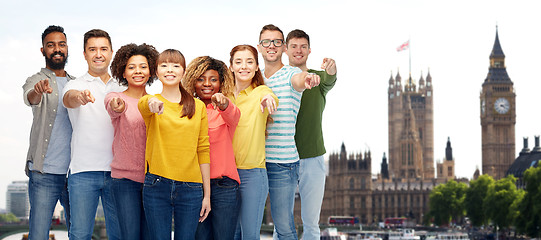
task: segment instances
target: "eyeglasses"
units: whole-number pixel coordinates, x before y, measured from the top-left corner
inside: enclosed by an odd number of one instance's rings
[[[275,47],[281,47],[283,45],[284,41],[283,39],[276,39],[272,40],[268,39],[264,39],[260,41],[259,44],[264,47],[268,47],[273,43]]]

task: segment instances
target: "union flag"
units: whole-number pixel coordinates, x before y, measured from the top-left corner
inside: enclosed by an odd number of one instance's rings
[[[404,51],[402,50],[407,50],[409,47],[409,40],[405,42],[398,47],[396,48],[397,52]]]

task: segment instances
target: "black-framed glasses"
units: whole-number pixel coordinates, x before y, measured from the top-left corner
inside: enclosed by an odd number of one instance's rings
[[[264,47],[268,47],[272,44],[270,43],[274,44],[275,47],[281,47],[283,45],[284,41],[283,39],[276,39],[272,40],[268,39],[264,39],[260,41],[259,44]]]

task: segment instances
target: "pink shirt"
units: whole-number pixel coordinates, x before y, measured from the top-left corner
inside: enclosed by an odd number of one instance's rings
[[[106,109],[109,114],[114,130],[114,138],[112,147],[113,155],[113,159],[111,165],[111,176],[114,178],[125,178],[142,183],[144,182],[145,168],[146,129],[145,123],[139,111],[138,104],[139,99],[128,96],[120,92],[112,92],[107,94],[104,101]],[[125,103],[125,108],[122,113],[118,113],[112,110],[110,106],[110,100],[114,97],[119,97],[123,99]]]
[[[232,142],[236,128],[240,118],[241,113],[239,109],[234,105],[232,101],[229,101],[228,107],[223,111],[213,108],[212,104],[207,105],[207,111],[209,130],[210,154],[210,178],[213,179],[226,176],[240,183],[240,178],[238,174],[235,159]]]

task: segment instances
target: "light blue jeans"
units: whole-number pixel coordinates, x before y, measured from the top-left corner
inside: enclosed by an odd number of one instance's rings
[[[30,207],[29,226],[29,239],[44,240],[49,240],[49,231],[54,210],[58,200],[64,208],[64,209],[68,233],[70,228],[69,223],[70,212],[67,188],[67,181],[66,174],[52,174],[42,173],[35,171],[29,171],[29,182],[28,187]]]
[[[299,190],[301,201],[301,214],[303,225],[303,240],[320,240],[320,230],[319,226],[320,214],[324,193],[326,176],[326,167],[323,155],[311,158],[300,159],[299,178]]]
[[[107,235],[109,240],[120,240],[120,229],[113,197],[111,191],[112,178],[109,171],[91,171],[89,172],[82,172],[74,174],[70,174],[68,178],[68,187],[70,202],[71,218],[71,223],[69,236],[70,240],[90,240],[93,232],[95,219],[99,198],[101,197],[104,212]]]
[[[239,214],[239,219],[235,235],[235,239],[249,240],[260,239],[260,232],[265,204],[269,189],[266,169],[262,168],[256,168],[252,169],[237,169],[240,177],[241,183],[239,187],[241,202]]]
[[[289,163],[271,163],[267,162],[266,165],[269,182],[269,192],[271,212],[275,230],[273,236],[276,239],[283,240],[298,239],[294,221],[294,211],[295,193],[299,179],[299,162]]]

